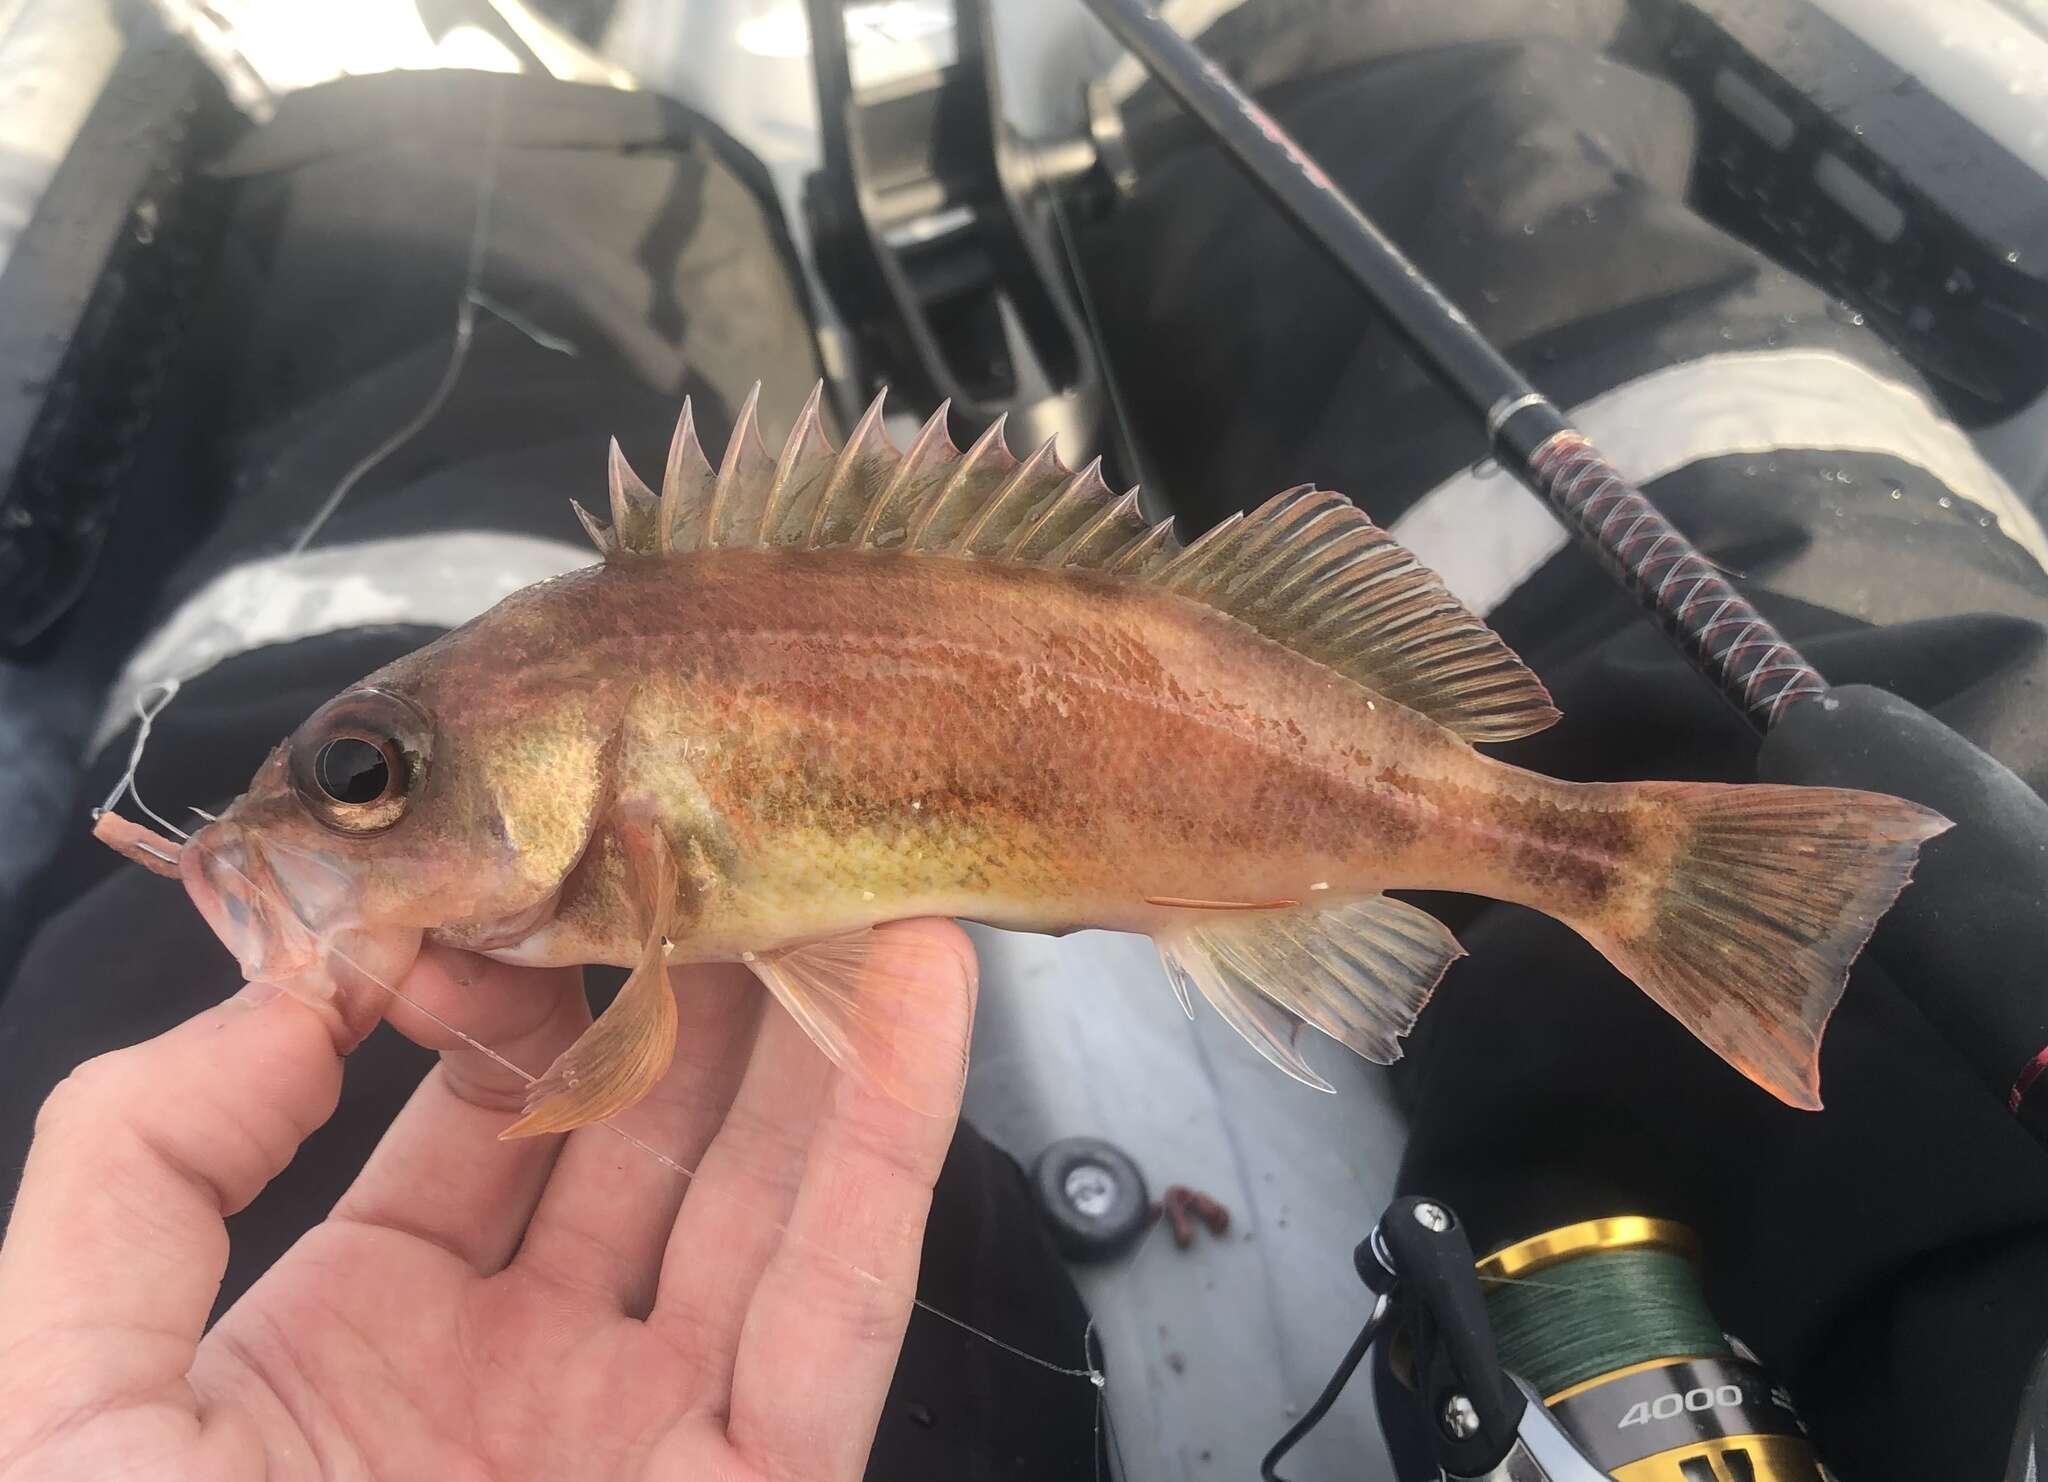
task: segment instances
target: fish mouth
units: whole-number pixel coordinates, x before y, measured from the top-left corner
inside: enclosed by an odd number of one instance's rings
[[[394,989],[417,955],[422,935],[418,928],[368,923],[361,917],[350,873],[341,859],[316,851],[280,846],[230,822],[216,822],[192,837],[178,853],[178,872],[190,898],[250,982],[272,983],[312,1003],[334,1005],[353,1021],[352,1003],[370,988]]]

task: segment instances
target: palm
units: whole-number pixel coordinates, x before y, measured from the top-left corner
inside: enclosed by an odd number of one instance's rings
[[[517,1267],[481,1277],[463,1260],[413,1235],[329,1224],[313,1232],[210,1336],[200,1354],[207,1388],[278,1401],[295,1414],[294,1390],[323,1396],[332,1435],[360,1472],[379,1477],[441,1476],[658,1478],[752,1475],[725,1439],[724,1411],[729,1395],[715,1360],[697,1334],[670,1333],[625,1315],[608,1298]]]
[[[872,1094],[834,1071],[749,979],[717,969],[676,973],[682,1026],[677,1062],[655,1094],[615,1124],[643,1147],[600,1125],[560,1137],[498,1142],[523,1087],[510,1073],[410,1010],[392,1020],[445,1055],[339,1204],[180,1358],[170,1345],[148,1360],[169,1382],[102,1385],[112,1396],[81,1415],[75,1396],[44,1396],[65,1421],[16,1456],[0,1423],[0,1478],[25,1456],[28,1476],[136,1474],[196,1478],[443,1477],[641,1479],[860,1476],[908,1316],[924,1215],[952,1127]],[[426,960],[405,987],[531,1070],[565,1046],[589,1019],[560,976],[448,957]],[[918,960],[959,963],[930,999],[956,1049],[932,1076],[956,1078],[972,1006],[972,966],[956,927],[902,926],[954,949]],[[27,1397],[27,1414],[49,1381],[8,1371],[1,1351],[0,1400]]]

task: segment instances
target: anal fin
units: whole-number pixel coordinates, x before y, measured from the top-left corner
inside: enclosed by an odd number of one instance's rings
[[[666,939],[675,906],[677,871],[667,842],[652,823],[635,818],[618,828],[645,935],[639,962],[611,1005],[528,1089],[524,1115],[499,1135],[505,1139],[568,1131],[616,1116],[641,1100],[666,1073],[675,1049],[678,1019],[674,993],[667,975]]]
[[[966,1070],[967,1037],[959,1017],[969,1004],[959,956],[921,932],[870,928],[848,934],[752,956],[747,964],[833,1064],[893,1100],[925,1115],[949,1116],[957,1109]]]
[[[1312,909],[1204,916],[1157,933],[1156,939],[1170,980],[1185,1006],[1191,989],[1201,994],[1262,1056],[1299,1081],[1326,1092],[1334,1088],[1303,1059],[1298,1046],[1300,1026],[1311,1025],[1372,1062],[1386,1064],[1400,1057],[1399,1044],[1449,965],[1464,953],[1446,927],[1425,912],[1383,895]]]

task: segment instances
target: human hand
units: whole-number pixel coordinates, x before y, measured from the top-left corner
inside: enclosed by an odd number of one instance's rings
[[[202,1331],[226,1264],[226,1216],[249,1203],[334,1109],[351,1031],[293,1000],[252,990],[155,1039],[83,1065],[44,1106],[0,1259],[0,1480],[320,1478],[837,1479],[862,1475],[911,1308],[927,1208],[954,1124],[907,1110],[836,1073],[750,976],[734,967],[676,969],[681,1025],[676,1063],[652,1097],[621,1120],[626,1130],[698,1174],[689,1180],[601,1125],[554,1137],[498,1142],[525,1089],[520,1078],[402,1004],[389,1017],[412,1038],[443,1053],[340,1203],[208,1331]],[[429,948],[404,991],[529,1070],[546,1066],[590,1021],[572,972],[521,969]],[[928,1072],[956,1106],[976,983],[971,948],[956,926],[929,920],[886,928],[928,981]]]

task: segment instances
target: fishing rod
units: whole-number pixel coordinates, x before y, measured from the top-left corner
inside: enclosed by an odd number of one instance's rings
[[[1758,731],[1766,731],[1791,707],[1823,697],[1829,689],[1821,675],[1725,577],[1575,429],[1562,412],[1510,363],[1455,304],[1350,200],[1293,139],[1213,62],[1138,0],[1088,0],[1091,9],[1231,155],[1288,219],[1328,254],[1382,312],[1428,369],[1469,408],[1480,414],[1500,465],[1543,499],[1576,538],[1588,546]]]
[[[1482,424],[1499,464],[1539,497],[1762,737],[1757,771],[1764,780],[1863,788],[1902,796],[1939,810],[1958,826],[1925,847],[1916,877],[1873,940],[1872,949],[1933,1025],[2036,1138],[2048,1144],[2048,995],[2038,990],[2038,963],[2048,959],[2048,802],[2010,770],[1920,708],[1875,686],[1833,686],[1470,320],[1329,177],[1290,135],[1211,60],[1139,0],[1085,0],[1089,8],[1232,158],[1277,209],[1363,291],[1420,361]]]

